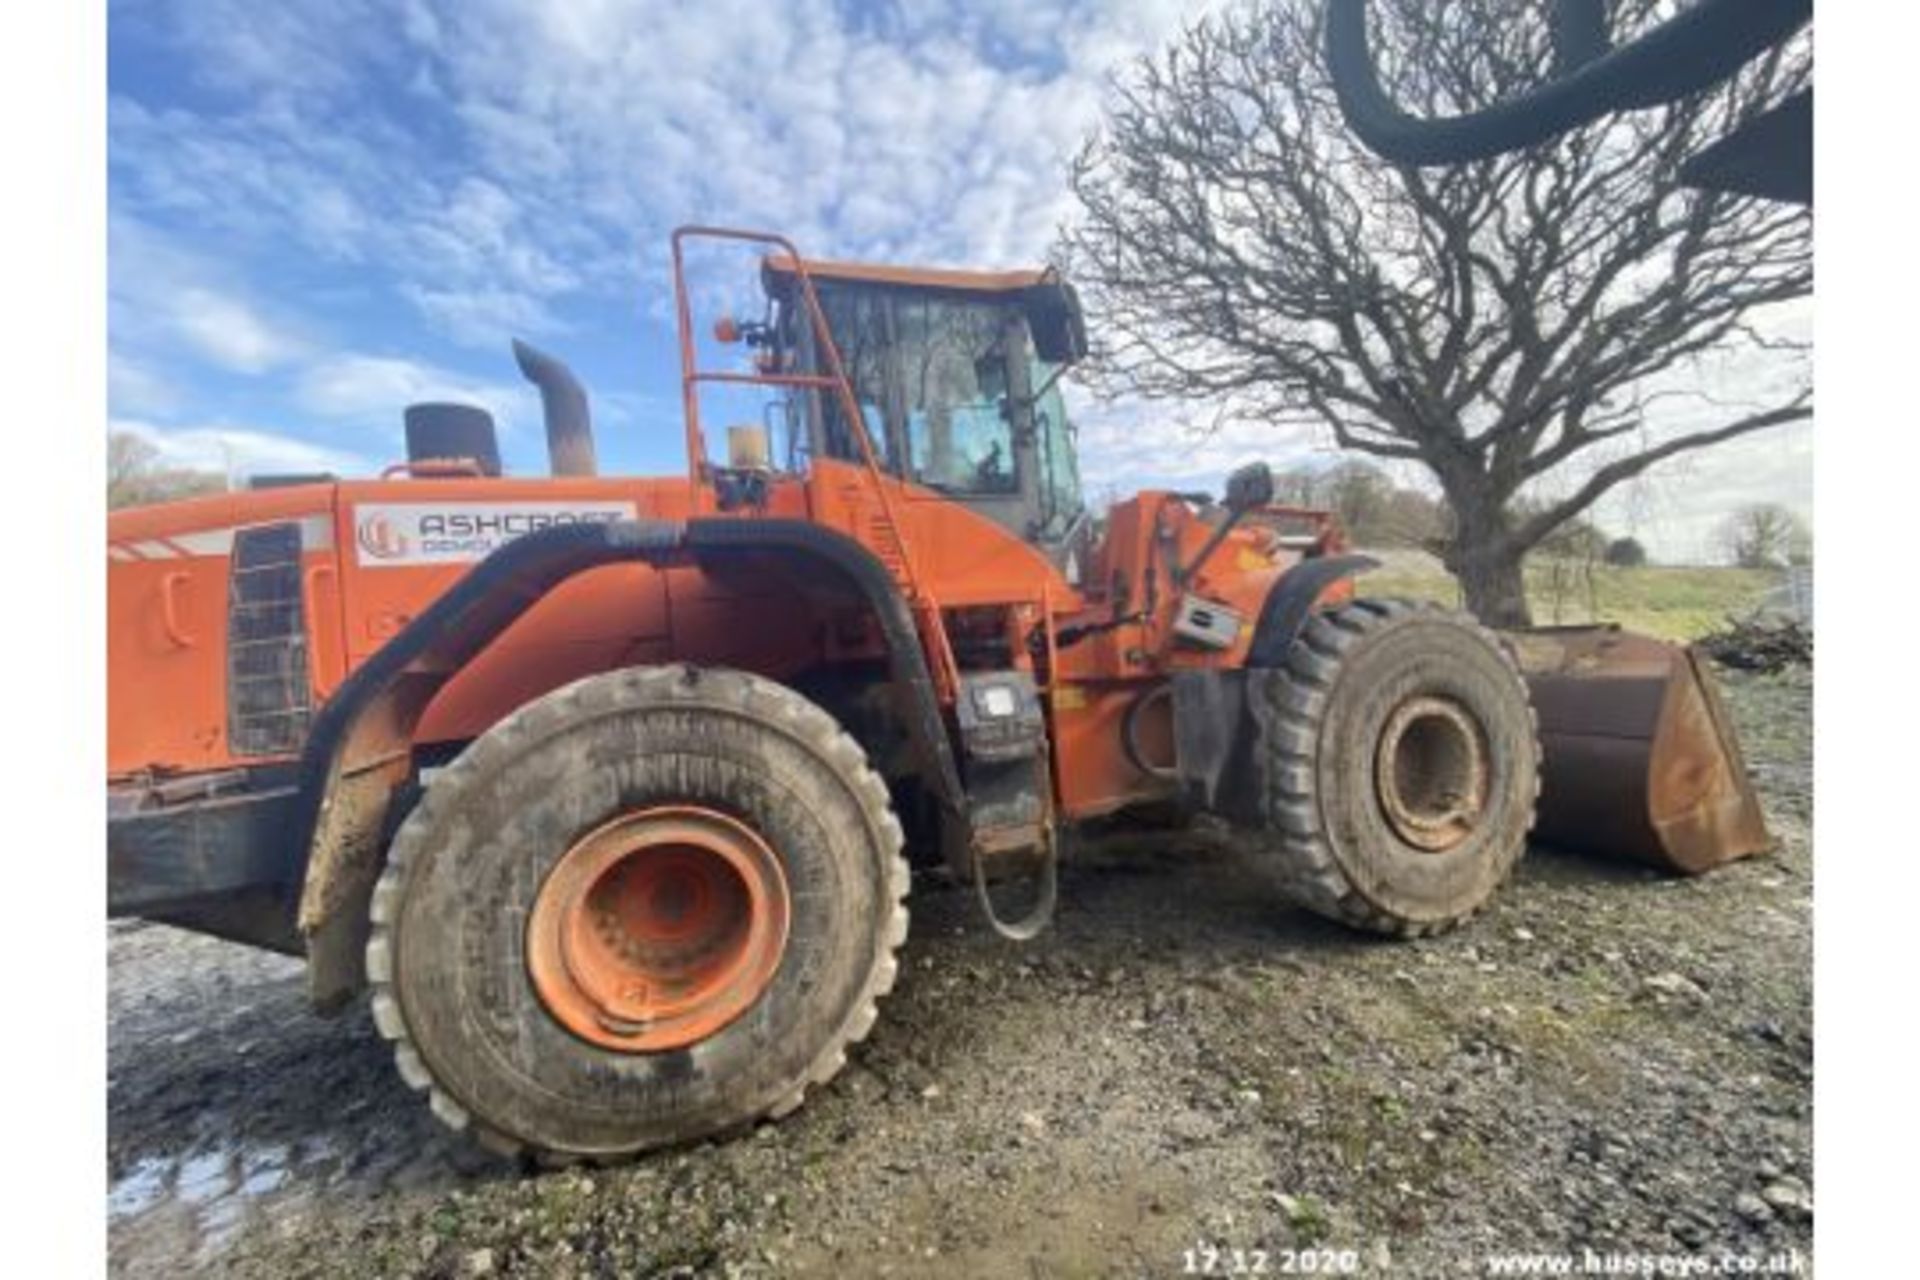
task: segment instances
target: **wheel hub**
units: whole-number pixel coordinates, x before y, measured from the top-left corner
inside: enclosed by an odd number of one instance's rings
[[[1424,694],[1407,700],[1394,709],[1381,734],[1376,759],[1376,787],[1383,815],[1396,834],[1413,848],[1438,853],[1452,848],[1472,834],[1484,809],[1488,787],[1486,738],[1477,721],[1456,700]]]
[[[684,1048],[717,1032],[747,1010],[768,987],[783,955],[790,917],[788,888],[780,861],[754,831],[724,814],[692,806],[651,808],[622,816],[585,835],[563,854],[540,888],[528,923],[527,967],[536,992],[548,1012],[577,1036],[604,1047],[630,1053]]]

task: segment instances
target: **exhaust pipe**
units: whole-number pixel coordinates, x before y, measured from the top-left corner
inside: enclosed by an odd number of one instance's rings
[[[427,402],[406,406],[403,415],[408,461],[414,464],[466,460],[476,463],[484,476],[499,477],[502,470],[495,425],[490,414],[478,406],[444,402]]]
[[[515,359],[524,376],[540,389],[552,474],[556,476],[595,476],[597,469],[587,397],[582,385],[564,362],[515,338],[512,343]]]

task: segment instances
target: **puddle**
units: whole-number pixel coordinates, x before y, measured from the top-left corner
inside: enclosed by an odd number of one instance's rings
[[[122,1177],[112,1183],[107,1196],[109,1218],[114,1219],[140,1213],[155,1203],[164,1193],[167,1173],[172,1165],[162,1158],[150,1157],[140,1161]]]
[[[181,1162],[175,1181],[176,1196],[190,1204],[198,1204],[227,1192],[232,1184],[230,1169],[233,1162],[231,1153],[217,1150],[194,1155]]]
[[[242,1197],[250,1198],[265,1195],[278,1189],[286,1182],[288,1175],[286,1147],[274,1144],[244,1153],[241,1162],[241,1178],[237,1193]]]
[[[206,1140],[186,1152],[144,1156],[127,1164],[106,1190],[110,1246],[116,1258],[139,1256],[144,1263],[165,1264],[165,1274],[192,1274],[216,1263],[241,1238],[257,1230],[285,1230],[292,1222],[343,1201],[425,1188],[457,1174],[440,1143],[421,1149],[402,1143],[352,1145],[324,1133],[279,1141]]]
[[[183,1158],[144,1157],[110,1185],[107,1197],[109,1219],[119,1219],[138,1215],[168,1200],[199,1208],[203,1217],[224,1221],[244,1211],[246,1205],[289,1188],[295,1174],[287,1145],[275,1143],[257,1147],[219,1148],[198,1151]]]

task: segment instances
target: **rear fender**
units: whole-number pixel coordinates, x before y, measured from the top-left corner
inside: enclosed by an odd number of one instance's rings
[[[439,689],[499,635],[557,586],[581,572],[618,563],[720,563],[750,555],[792,557],[806,572],[834,575],[870,602],[887,642],[891,672],[909,719],[908,728],[933,787],[951,806],[959,793],[958,777],[929,671],[908,608],[884,566],[859,543],[835,531],[800,520],[699,519],[691,521],[564,525],[529,534],[493,552],[348,677],[315,718],[302,761],[302,807],[296,817],[295,847],[304,851],[295,882],[301,885],[296,924],[307,940],[310,996],[319,1008],[335,1007],[362,986],[368,905],[414,764],[415,728]]]

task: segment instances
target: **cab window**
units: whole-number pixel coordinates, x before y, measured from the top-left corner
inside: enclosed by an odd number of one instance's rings
[[[822,303],[869,436],[891,469],[898,469],[899,460],[884,422],[889,353],[889,322],[884,299],[870,293],[822,289]],[[827,395],[823,400],[828,455],[852,459],[860,456],[843,417],[840,397]],[[812,330],[795,316],[794,328],[807,350],[806,367],[824,372],[824,362],[811,356]]]
[[[1049,542],[1068,535],[1084,512],[1071,428],[1057,383],[1059,367],[1035,357],[1022,311],[1012,300],[859,286],[830,281],[820,284],[821,301],[870,437],[889,471],[930,488],[965,498],[1032,498],[1024,529],[1027,536]],[[825,455],[853,460],[859,456],[836,395],[812,393],[803,400],[812,419],[812,440]],[[785,342],[808,371],[823,371],[810,329],[789,305],[783,312]],[[1033,433],[1016,448],[1016,425]]]
[[[1007,359],[1009,328],[1005,311],[995,306],[931,298],[899,299],[896,314],[906,445],[910,474],[917,482],[952,493],[1016,494],[1019,490],[1008,406]]]
[[[1039,483],[1041,506],[1039,536],[1045,540],[1062,536],[1083,507],[1074,441],[1059,386],[1060,366],[1029,356],[1029,385],[1036,390],[1032,411],[1041,472]]]

